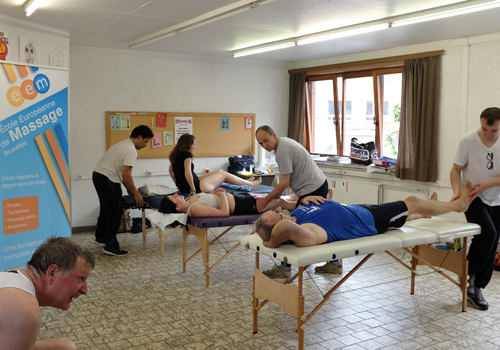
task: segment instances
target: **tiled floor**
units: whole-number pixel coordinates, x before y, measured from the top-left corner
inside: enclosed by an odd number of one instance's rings
[[[73,238],[90,248],[96,255],[97,264],[89,279],[89,294],[76,300],[68,312],[47,308],[42,309],[42,338],[65,337],[72,339],[80,350],[103,349],[180,349],[184,350],[215,349],[296,349],[298,336],[293,330],[296,324],[295,319],[275,304],[269,303],[259,313],[259,334],[252,335],[252,277],[254,266],[254,254],[241,246],[211,272],[210,287],[206,289],[201,259],[197,257],[188,263],[187,273],[182,273],[182,235],[179,231],[165,241],[165,257],[160,255],[158,234],[155,230],[148,234],[147,247],[143,248],[142,235],[122,234],[118,236],[121,246],[131,253],[126,257],[115,257],[104,255],[101,248],[93,243],[93,233],[74,233]],[[343,349],[347,350],[384,349],[500,349],[500,273],[495,271],[492,281],[484,293],[490,305],[490,311],[480,311],[469,306],[467,312],[461,312],[459,289],[450,282],[427,268],[421,268],[415,295],[410,295],[410,273],[387,254],[377,253],[342,286],[307,324],[305,335],[306,349]],[[311,266],[304,286],[306,314],[321,300],[320,290],[325,293],[341,275],[315,275]],[[211,247],[210,252],[212,264],[249,231],[249,226],[240,226],[236,232]],[[199,248],[199,242],[191,235],[188,239],[189,250],[193,252]],[[269,257],[261,256],[261,269],[272,268],[273,262]],[[352,268],[361,258],[344,259],[344,270]],[[394,254],[409,262],[409,254],[395,249]]]

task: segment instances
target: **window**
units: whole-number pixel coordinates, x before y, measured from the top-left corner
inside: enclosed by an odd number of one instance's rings
[[[350,139],[356,137],[360,143],[375,141],[379,155],[396,157],[399,131],[399,119],[402,81],[401,77],[402,67],[364,71],[348,72],[332,75],[311,77],[307,80],[312,86],[312,91],[311,132],[311,153],[348,156],[350,152]],[[327,110],[318,106],[328,106]],[[342,114],[346,116],[345,120],[342,119]],[[337,100],[337,110],[334,108]]]
[[[373,101],[366,101],[366,113],[364,113],[368,116],[374,115],[373,114]]]

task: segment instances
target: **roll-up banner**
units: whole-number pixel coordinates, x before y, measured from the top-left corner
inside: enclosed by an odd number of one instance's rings
[[[70,212],[70,189],[68,141],[68,90],[69,70],[16,64],[0,63],[0,197],[2,220],[0,220],[1,229],[0,242],[0,271],[25,265],[30,259],[34,250],[49,236],[71,236]]]

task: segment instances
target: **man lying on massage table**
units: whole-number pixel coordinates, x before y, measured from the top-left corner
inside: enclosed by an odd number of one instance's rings
[[[234,194],[228,193],[222,188],[218,188],[210,193],[199,193],[186,199],[181,195],[176,194],[165,196],[162,200],[158,211],[162,213],[187,213],[189,217],[227,217],[231,215],[258,214],[256,199],[266,196],[266,194],[238,193]],[[273,199],[267,204],[261,212],[269,210],[273,210],[280,207],[291,209],[295,208],[296,202],[288,196],[277,199]],[[308,203],[307,198],[303,201]],[[315,200],[316,205],[320,203]]]
[[[345,205],[329,200],[320,199],[321,204],[302,205],[290,213],[285,209],[280,208],[262,214],[255,224],[255,229],[263,241],[265,247],[276,248],[285,243],[295,244],[296,246],[303,247],[318,245],[335,241],[351,239],[383,233],[390,227],[401,227],[408,220],[424,217],[430,217],[445,214],[453,211],[462,213],[468,209],[470,202],[469,194],[472,190],[472,184],[467,181],[460,197],[452,202],[445,202],[434,200],[424,200],[414,196],[410,196],[403,201],[399,201],[378,205]]]

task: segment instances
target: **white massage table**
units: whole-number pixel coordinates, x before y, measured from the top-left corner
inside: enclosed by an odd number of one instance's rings
[[[265,247],[261,238],[256,234],[244,237],[241,242],[243,246],[256,252],[255,265],[255,273],[253,277],[253,330],[254,334],[258,332],[258,312],[268,301],[272,301],[281,306],[297,319],[297,326],[296,331],[299,337],[299,349],[303,349],[305,325],[310,319],[323,305],[334,291],[339,287],[371,257],[376,252],[384,251],[411,271],[411,294],[414,293],[416,271],[417,265],[426,265],[446,278],[461,289],[462,297],[462,311],[466,311],[468,265],[466,258],[467,237],[480,234],[480,227],[475,224],[454,221],[438,218],[420,219],[407,222],[402,228],[389,230],[383,234],[309,247],[297,247],[293,245],[282,245],[275,249]],[[310,265],[327,261],[352,257],[360,255],[367,255],[334,286],[326,293],[322,300],[308,315],[304,314],[305,298],[303,294],[303,273]],[[259,269],[259,254],[263,254],[277,259],[300,268],[291,279],[281,283],[267,277]],[[452,240],[456,238],[463,238],[463,250],[458,252],[449,252],[429,247],[427,243]],[[413,256],[411,266],[407,265],[388,251],[400,247]],[[436,266],[452,272],[461,277],[461,284],[456,281]],[[298,278],[298,285],[288,284]]]

